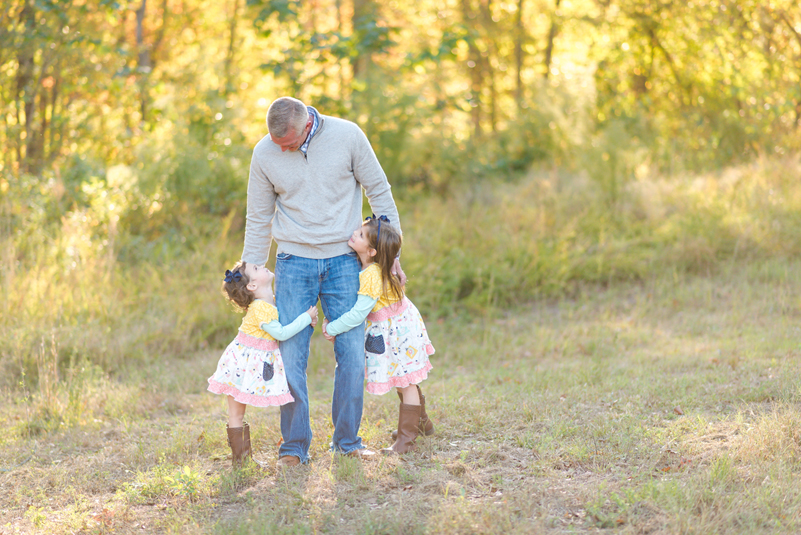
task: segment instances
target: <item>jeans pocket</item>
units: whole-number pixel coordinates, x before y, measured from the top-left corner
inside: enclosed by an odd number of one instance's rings
[[[291,254],[287,253],[278,253],[276,256],[276,260],[282,261],[283,260],[287,260],[291,258],[292,256]]]

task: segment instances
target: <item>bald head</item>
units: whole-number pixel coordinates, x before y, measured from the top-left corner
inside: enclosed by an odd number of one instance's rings
[[[272,138],[283,138],[290,134],[297,134],[303,131],[309,119],[309,113],[305,104],[300,100],[290,97],[280,97],[273,102],[270,106],[267,113],[267,126]]]

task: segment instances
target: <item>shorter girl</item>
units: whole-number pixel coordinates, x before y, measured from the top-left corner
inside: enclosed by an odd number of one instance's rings
[[[428,356],[435,353],[419,311],[404,294],[404,290],[397,276],[392,273],[392,266],[400,251],[402,239],[398,231],[390,225],[386,216],[368,218],[353,234],[348,244],[359,256],[363,269],[360,274],[360,288],[357,302],[351,310],[333,322],[324,321],[323,332],[327,339],[333,340],[335,336],[361,325],[366,317],[365,338],[367,391],[373,394],[383,395],[395,387],[401,400],[396,440],[391,448],[383,449],[382,453],[405,453],[414,449],[414,442],[419,434],[431,435],[435,430],[425,411],[425,398],[417,385],[425,379],[432,368]]]
[[[227,347],[220,359],[215,373],[208,380],[210,393],[228,395],[228,418],[227,431],[233,466],[240,467],[244,459],[251,458],[249,424],[243,421],[247,405],[262,407],[273,405],[282,405],[293,401],[286,379],[278,342],[288,339],[310,325],[314,327],[317,322],[317,308],[312,306],[287,326],[282,326],[275,306],[272,285],[275,275],[265,267],[239,262],[231,270],[226,270],[222,291],[231,302],[246,312],[237,336]]]

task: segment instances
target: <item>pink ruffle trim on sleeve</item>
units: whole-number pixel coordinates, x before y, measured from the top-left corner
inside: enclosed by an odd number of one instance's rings
[[[208,391],[216,394],[229,395],[233,397],[237,402],[255,407],[259,407],[278,406],[293,402],[294,400],[293,396],[289,393],[273,396],[260,396],[244,393],[232,386],[223,384],[209,378],[209,384]]]
[[[251,348],[263,350],[274,350],[279,348],[279,343],[275,340],[271,340],[252,336],[240,331],[237,335],[235,340],[241,344]]]
[[[375,312],[371,312],[367,317],[368,320],[374,323],[380,322],[403,313],[408,308],[410,301],[405,296],[402,301],[386,306]]]
[[[393,377],[386,383],[368,383],[366,389],[370,393],[376,395],[382,395],[387,393],[393,388],[398,387],[403,388],[413,384],[419,384],[427,378],[429,372],[433,367],[429,361],[426,366],[419,371],[410,373],[400,377]],[[433,352],[433,347],[429,345],[431,349],[431,355]]]

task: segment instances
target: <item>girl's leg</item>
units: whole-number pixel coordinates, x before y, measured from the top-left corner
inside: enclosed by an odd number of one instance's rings
[[[425,396],[421,392],[419,385],[410,385],[404,388],[396,388],[399,397],[401,401],[401,405],[405,404],[421,406],[421,412],[419,426],[420,433],[429,436],[434,434],[434,425],[428,417],[426,410]],[[394,429],[391,434],[393,440],[397,439],[398,431]]]
[[[402,399],[399,409],[399,415],[397,431],[394,435],[395,441],[392,446],[381,450],[382,454],[401,454],[409,452],[415,449],[415,440],[420,433],[421,405],[416,385],[411,385],[405,388],[397,387],[397,390]]]
[[[411,385],[402,388],[397,386],[397,390],[402,399],[402,403],[410,405],[420,405],[420,399],[418,391],[417,385]]]
[[[228,396],[228,423],[227,427],[228,443],[231,448],[232,454],[232,463],[234,468],[240,468],[245,460],[251,458],[251,445],[249,429],[249,425],[244,422],[244,416],[247,405],[237,402],[232,396]]]
[[[244,417],[247,405],[237,402],[232,396],[228,396],[228,428],[239,428],[243,427]]]

